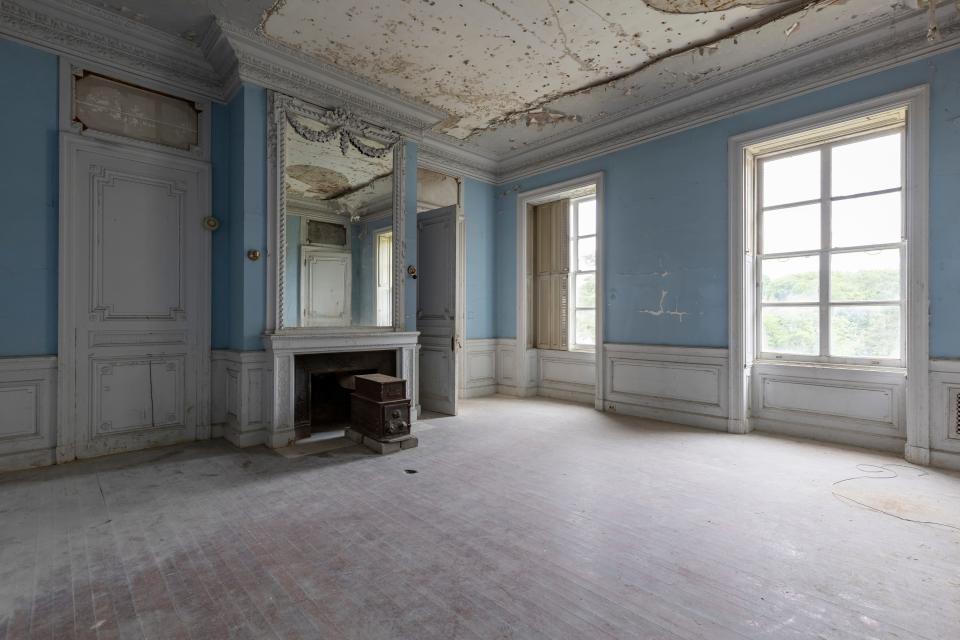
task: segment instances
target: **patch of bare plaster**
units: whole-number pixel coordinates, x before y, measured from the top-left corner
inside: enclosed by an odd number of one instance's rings
[[[676,317],[681,324],[684,317],[690,312],[680,311],[676,305],[672,311],[664,308],[665,301],[668,294],[668,290],[661,290],[661,296],[659,301],[659,305],[657,309],[645,309],[639,310],[639,313],[657,317],[661,316]]]
[[[657,10],[667,13],[678,13],[687,14],[725,11],[737,7],[757,7],[781,4],[785,4],[787,0],[645,0],[646,4]]]
[[[526,126],[535,126],[542,129],[544,126],[557,124],[563,122],[579,122],[583,119],[577,115],[571,115],[541,107],[526,113],[525,120]]]

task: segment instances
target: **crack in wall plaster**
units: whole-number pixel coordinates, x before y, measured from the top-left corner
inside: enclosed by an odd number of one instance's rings
[[[661,290],[661,297],[660,297],[658,309],[654,310],[646,309],[639,310],[638,313],[644,314],[657,317],[662,316],[668,316],[677,317],[679,322],[682,323],[684,316],[688,315],[688,312],[679,311],[678,307],[675,305],[674,310],[666,310],[664,307],[665,300],[668,294],[668,290]]]

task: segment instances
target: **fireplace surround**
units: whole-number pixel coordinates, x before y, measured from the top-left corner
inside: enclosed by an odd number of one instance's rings
[[[348,375],[350,371],[369,369],[373,364],[379,370],[381,366],[387,370],[379,372],[405,378],[411,403],[411,420],[416,420],[419,415],[418,392],[418,332],[397,332],[387,329],[380,331],[354,331],[305,335],[291,330],[265,336],[268,357],[272,365],[273,387],[272,414],[265,443],[272,447],[285,447],[298,439],[298,387],[301,393],[300,436],[304,433],[302,381],[298,384],[297,375],[298,362],[301,363],[301,376],[305,375],[306,363],[323,361],[330,364],[314,367],[321,369],[332,369]],[[384,366],[389,360],[383,358],[382,352],[392,352],[393,369]],[[309,357],[324,353],[333,357],[317,359]]]

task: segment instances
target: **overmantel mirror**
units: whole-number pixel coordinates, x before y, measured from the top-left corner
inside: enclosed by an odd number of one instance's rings
[[[403,220],[401,215],[403,199],[403,141],[399,134],[368,123],[341,109],[325,109],[273,92],[271,130],[276,162],[276,325],[278,330],[330,332],[340,330],[401,328]]]

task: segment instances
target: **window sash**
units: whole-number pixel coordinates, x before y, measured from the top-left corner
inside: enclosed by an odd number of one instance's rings
[[[906,130],[903,124],[851,136],[842,136],[815,144],[773,152],[757,157],[754,167],[754,243],[758,250],[754,263],[755,299],[755,352],[760,360],[791,361],[905,367],[907,338],[906,313],[906,268],[907,264],[906,211]],[[832,197],[832,147],[889,135],[895,132],[900,132],[900,186],[898,187]],[[834,307],[862,307],[871,306],[900,307],[899,358],[834,356],[830,354],[830,312]],[[830,301],[830,265],[832,255],[880,250],[899,249],[899,285],[900,299],[891,301]],[[832,206],[834,202],[889,193],[901,193],[900,241],[880,244],[870,244],[832,248]],[[769,161],[809,152],[820,150],[820,198],[780,204],[768,207],[762,206],[764,164]],[[762,319],[763,309],[793,307],[817,308],[819,312],[819,354],[810,355],[764,351],[763,346],[764,329]],[[763,302],[762,272],[764,261],[770,259],[815,256],[819,258],[819,289],[817,299],[805,302]],[[811,205],[820,205],[820,245],[818,249],[765,254],[763,244],[763,226],[766,213]]]
[[[570,284],[571,297],[573,304],[570,305],[570,337],[569,342],[571,349],[584,350],[595,350],[595,338],[593,344],[577,342],[577,330],[576,323],[578,311],[596,311],[596,303],[592,306],[581,306],[577,304],[577,294],[576,283],[578,275],[596,275],[597,269],[583,270],[579,269],[580,259],[580,241],[590,239],[596,239],[597,233],[579,235],[579,228],[580,204],[589,201],[596,201],[596,196],[589,196],[571,201],[571,222],[572,231],[571,235],[572,253],[571,259]],[[599,255],[595,255],[595,260],[599,259]],[[595,291],[595,297],[599,293]]]

